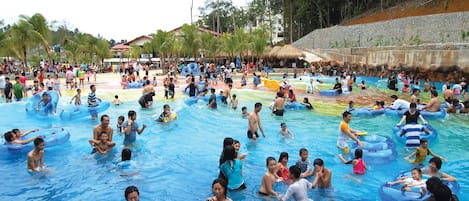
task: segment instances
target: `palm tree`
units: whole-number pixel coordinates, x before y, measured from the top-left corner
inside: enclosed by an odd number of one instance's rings
[[[204,57],[212,58],[216,55],[214,54],[217,53],[219,45],[218,37],[216,37],[209,33],[204,32],[201,36],[201,48],[204,54],[205,54]]]
[[[171,32],[167,32],[160,30],[159,29],[156,33],[152,34],[153,39],[152,40],[152,44],[154,48],[159,54],[161,61],[163,69],[163,73],[167,74],[168,70],[165,65],[164,67],[166,61],[166,57],[171,53],[172,48],[175,38],[174,34]]]
[[[132,44],[130,47],[130,57],[132,58],[136,58],[139,63],[140,57],[140,56],[142,53],[142,48],[136,44]]]
[[[231,60],[233,58],[238,49],[237,46],[238,42],[234,36],[232,34],[228,33],[223,33],[221,38],[222,44],[221,46],[221,50],[229,55]]]
[[[245,56],[247,56],[251,41],[251,35],[249,35],[243,30],[245,29],[239,29],[235,32],[234,36],[234,40],[235,40],[237,45],[236,45],[235,49],[237,54],[238,52],[241,57],[241,61]]]
[[[257,29],[252,32],[251,43],[250,48],[253,53],[256,57],[258,60],[264,53],[266,45],[267,46],[269,38],[269,35],[265,27],[260,28],[262,29]]]
[[[43,15],[38,13],[37,13],[30,17],[30,18],[24,15],[21,15],[20,18],[22,18],[28,22],[32,25],[33,30],[40,34],[41,37],[37,38],[37,42],[43,47],[49,59],[49,62],[52,62],[52,59],[49,47],[49,45],[48,41],[50,41],[51,37],[51,32],[48,25],[47,21]]]
[[[192,25],[184,24],[182,27],[182,32],[180,36],[182,40],[181,41],[184,49],[188,50],[190,54],[189,56],[192,56],[196,61],[199,56],[200,44],[200,40],[199,31],[196,25]]]
[[[100,62],[99,63],[100,66],[103,67],[105,58],[109,58],[111,55],[111,53],[109,49],[109,44],[107,40],[103,38],[99,38],[101,39],[98,39],[96,50],[96,54]]]

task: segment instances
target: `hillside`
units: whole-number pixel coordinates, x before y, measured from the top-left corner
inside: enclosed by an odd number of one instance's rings
[[[394,7],[389,8],[381,11],[371,12],[356,17],[350,20],[343,22],[342,25],[352,25],[368,23],[383,21],[388,20],[408,17],[415,16],[421,16],[435,14],[456,12],[469,11],[469,0],[448,0],[448,5],[445,10],[445,6],[446,0],[416,0],[414,1],[406,2]]]

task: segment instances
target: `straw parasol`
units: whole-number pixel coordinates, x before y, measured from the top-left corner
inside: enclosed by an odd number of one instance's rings
[[[274,57],[274,54],[282,48],[281,46],[275,46],[265,55],[269,57]]]
[[[291,45],[285,45],[279,50],[272,54],[274,55],[271,56],[281,59],[291,59],[301,57],[306,57],[305,53],[301,50]]]

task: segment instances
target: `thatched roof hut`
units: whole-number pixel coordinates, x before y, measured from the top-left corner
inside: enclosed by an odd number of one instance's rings
[[[274,54],[282,48],[281,46],[275,46],[265,55],[269,57],[274,57]]]
[[[301,50],[291,45],[285,45],[282,47],[271,56],[281,59],[290,59],[302,57],[306,57],[305,53]]]

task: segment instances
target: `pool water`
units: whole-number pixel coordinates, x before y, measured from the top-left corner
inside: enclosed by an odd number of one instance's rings
[[[70,142],[58,146],[45,149],[45,161],[50,173],[30,175],[26,170],[26,152],[12,152],[2,149],[0,153],[0,173],[3,177],[3,188],[0,194],[0,200],[95,200],[123,200],[124,188],[129,185],[138,186],[142,200],[204,200],[211,195],[211,184],[218,174],[218,162],[222,147],[223,138],[230,136],[242,142],[241,152],[249,154],[243,164],[243,174],[247,187],[245,191],[230,192],[228,196],[235,200],[266,200],[256,193],[260,187],[262,177],[266,171],[265,159],[270,155],[277,159],[283,150],[290,154],[288,166],[293,165],[299,158],[299,149],[303,147],[309,149],[309,159],[322,158],[325,162],[325,166],[333,171],[332,182],[333,188],[327,191],[313,190],[309,191],[309,197],[315,200],[380,200],[378,190],[383,183],[392,179],[399,173],[412,167],[403,158],[410,153],[405,153],[402,144],[397,144],[399,158],[391,163],[382,165],[369,165],[370,169],[363,176],[350,178],[352,167],[342,164],[338,158],[336,144],[340,114],[333,116],[320,115],[307,111],[288,111],[283,118],[271,116],[268,107],[273,98],[271,93],[247,90],[234,90],[240,100],[238,111],[221,105],[217,110],[209,110],[202,101],[190,107],[184,105],[183,100],[168,102],[157,102],[151,110],[140,110],[137,101],[126,102],[120,106],[112,106],[105,113],[111,116],[111,125],[115,129],[117,117],[121,115],[127,116],[127,111],[134,108],[137,112],[137,122],[148,124],[147,129],[137,137],[137,150],[132,154],[133,169],[140,172],[134,176],[121,176],[116,166],[120,159],[123,136],[115,133],[113,139],[117,144],[113,152],[104,157],[98,156],[90,157],[91,148],[87,141],[92,137],[92,128],[100,122],[88,118],[67,122],[61,121],[57,115],[46,119],[27,116],[24,110],[26,103],[0,104],[0,109],[4,115],[0,116],[2,133],[13,128],[27,129],[36,128],[63,127],[71,132]],[[455,176],[460,184],[459,200],[469,200],[469,181],[466,177],[469,171],[469,162],[467,134],[469,130],[468,116],[457,116],[428,122],[439,131],[438,140],[430,144],[430,150],[447,158],[449,162],[443,164],[442,171]],[[252,144],[246,137],[247,119],[242,118],[240,108],[246,105],[251,112],[256,101],[262,102],[264,106],[260,114],[267,136]],[[392,127],[400,120],[382,115],[375,118],[352,118],[351,128],[366,131],[370,134],[378,134],[392,137]],[[164,103],[170,104],[178,116],[177,120],[168,124],[155,123],[152,116],[161,114]],[[284,139],[277,134],[280,129],[280,122],[286,122],[288,127],[295,135],[295,139]],[[277,183],[273,188],[283,195],[288,187],[282,183]]]

